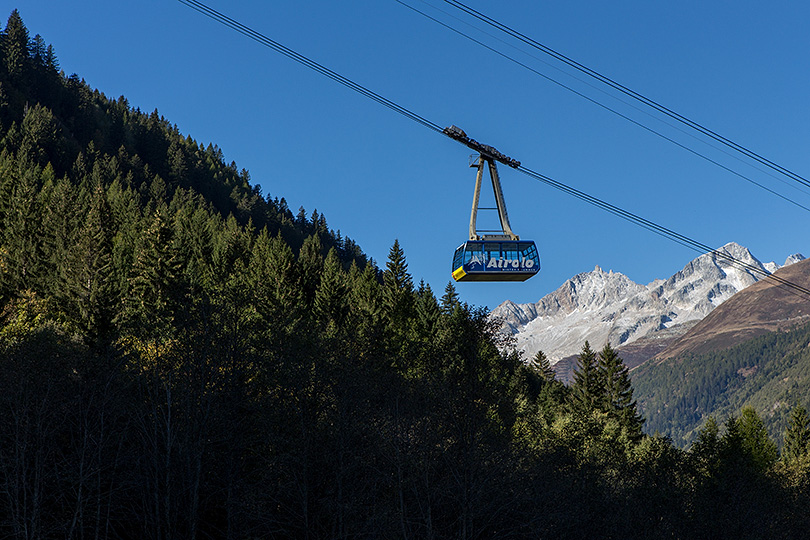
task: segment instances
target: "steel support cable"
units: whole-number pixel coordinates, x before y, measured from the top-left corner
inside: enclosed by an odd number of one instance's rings
[[[562,54],[462,3],[456,0],[442,0],[446,3],[536,49],[605,84],[626,95],[697,131],[732,149],[805,186],[810,188],[810,180],[783,167],[747,148],[726,138],[706,127],[685,117],[653,100],[640,94]]]
[[[261,44],[270,48],[307,67],[379,103],[388,108],[437,132],[442,133],[442,127],[435,124],[405,108],[400,106],[395,103],[306,57],[286,47],[264,35],[248,27],[212,8],[196,0],[177,0],[181,3]]]
[[[792,292],[797,292],[810,297],[810,289],[775,275],[755,265],[750,264],[724,252],[697,241],[609,203],[580,191],[572,187],[523,166],[519,166],[517,170],[537,180],[615,215],[630,222],[700,253],[707,253],[745,270],[775,282],[779,285],[786,287]]]
[[[443,27],[512,62],[524,68],[558,86],[588,101],[657,136],[696,156],[788,202],[810,213],[810,208],[788,197],[781,194],[745,175],[740,173],[654,129],[641,123],[634,119],[594,99],[510,56],[465,33],[400,0],[394,1],[429,19]]]
[[[613,214],[619,217],[669,239],[681,245],[703,253],[710,253],[742,268],[759,274],[797,292],[810,297],[810,289],[776,276],[727,254],[657,224],[534,171],[520,165],[517,170],[548,185]],[[196,0],[177,0],[183,4],[276,51],[381,104],[407,117],[436,132],[444,134],[443,129],[421,116],[395,103],[280,44]]]
[[[562,69],[497,36],[471,24],[459,17],[434,5],[427,0],[418,0],[422,3],[472,29],[483,34],[500,43],[530,57],[535,60],[564,75],[571,78],[588,87],[635,110],[640,113],[677,131],[709,147],[786,185],[806,195],[810,192],[794,182],[790,182],[781,174],[777,174],[772,170],[767,170],[747,161],[737,152],[733,152],[729,149],[717,146],[685,128],[669,122],[645,109],[621,98],[601,87]],[[402,5],[486,48],[503,56],[504,55],[466,34],[432,17],[401,0],[394,0]],[[526,68],[578,95],[579,93],[551,78],[528,67]],[[523,64],[513,58],[509,57],[510,60],[524,67]],[[759,186],[748,177],[743,178]],[[623,118],[623,114],[615,113]],[[581,95],[591,102],[591,99]],[[613,109],[607,109],[614,113]]]

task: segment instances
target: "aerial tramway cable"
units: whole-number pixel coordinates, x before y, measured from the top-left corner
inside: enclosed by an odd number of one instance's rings
[[[446,3],[516,39],[591,77],[641,103],[726,146],[806,187],[810,187],[810,180],[780,165],[694,121],[637,92],[590,68],[546,46],[518,31],[456,0],[442,0]]]
[[[701,253],[708,253],[746,270],[771,280],[795,294],[802,294],[810,297],[810,289],[770,273],[727,254],[616,206],[532,170],[516,162],[510,166],[537,180],[595,206],[684,246]],[[274,50],[400,114],[438,133],[445,134],[445,130],[435,123],[393,102],[357,83],[286,47],[252,29],[196,0],[177,0],[181,3],[236,31],[253,40]]]
[[[722,169],[810,213],[810,208],[774,190],[698,151],[685,145],[670,137],[577,90],[539,71],[525,63],[500,51],[476,38],[455,28],[402,0],[394,0],[394,1],[451,31],[465,38],[499,56],[514,63],[552,83],[633,124]],[[663,122],[668,126],[690,137],[701,140],[691,134],[671,124]],[[724,150],[715,146],[708,146],[742,162],[739,158]],[[782,178],[761,169],[756,169],[782,182],[788,184]],[[645,114],[650,114],[638,107],[621,100],[620,102]],[[575,79],[601,92],[605,91],[580,79]],[[799,188],[790,184],[793,188]],[[657,120],[654,116],[648,115]]]

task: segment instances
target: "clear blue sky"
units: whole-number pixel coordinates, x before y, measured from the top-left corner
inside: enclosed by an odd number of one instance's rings
[[[110,97],[126,96],[132,106],[150,112],[155,109],[201,144],[215,143],[269,195],[284,196],[295,213],[299,206],[325,213],[329,226],[352,238],[382,265],[395,238],[403,245],[414,280],[425,279],[439,296],[450,279],[451,254],[467,235],[475,170],[467,168],[469,150],[208,19],[175,0],[103,1],[4,0],[4,18],[17,6],[29,31],[53,45],[64,72],[77,74]],[[521,161],[525,166],[715,248],[733,240],[748,247],[760,260],[781,262],[795,251],[810,257],[810,214],[456,35],[392,0],[283,2],[207,0],[210,6],[440,125],[459,125],[472,137]],[[806,177],[810,177],[810,32],[810,4],[795,1],[559,2],[467,0],[467,4],[635,90]],[[541,274],[522,284],[458,284],[462,300],[492,309],[502,301],[533,302],[560,286],[567,278],[595,267],[622,272],[640,284],[672,275],[698,254],[502,166],[500,170],[513,230],[523,238],[536,240],[543,266]],[[555,70],[562,67],[535,50],[531,58],[433,9],[431,5],[469,21],[442,1],[407,0],[412,5],[446,21],[543,72],[809,207],[810,195],[699,142]]]

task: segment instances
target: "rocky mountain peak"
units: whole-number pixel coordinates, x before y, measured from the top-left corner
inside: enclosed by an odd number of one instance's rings
[[[670,330],[683,324],[700,320],[732,296],[780,267],[774,263],[763,264],[741,245],[731,242],[713,252],[700,255],[668,279],[654,281],[646,286],[638,284],[619,272],[605,271],[598,265],[592,271],[579,274],[569,279],[556,290],[534,303],[522,304],[506,301],[493,310],[492,316],[501,318],[503,331],[514,335],[518,348],[529,358],[542,349],[553,364],[561,359],[578,353],[586,339],[597,348],[609,341],[613,347],[629,344],[642,337],[664,330]],[[805,258],[799,254],[788,257],[785,265]]]

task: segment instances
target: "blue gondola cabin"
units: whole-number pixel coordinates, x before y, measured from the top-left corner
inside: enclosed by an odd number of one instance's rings
[[[470,240],[458,247],[454,254],[452,272],[453,278],[458,282],[473,281],[524,281],[537,274],[540,269],[540,262],[535,243],[530,241],[474,241]]]

